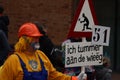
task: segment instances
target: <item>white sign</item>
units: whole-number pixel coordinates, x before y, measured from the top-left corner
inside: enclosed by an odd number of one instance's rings
[[[71,43],[66,43],[66,47],[65,51],[66,49],[65,54],[65,67],[76,67],[80,66],[95,65],[102,65],[103,61],[102,62],[103,52],[103,46],[99,45],[92,45],[91,42],[75,42]]]
[[[74,38],[77,37],[92,37],[92,28],[93,26],[91,25],[96,25],[97,23],[97,21],[94,9],[92,2],[92,0],[80,0],[78,7],[75,13],[75,15],[70,28],[69,32],[67,37],[69,38],[70,37]]]
[[[85,1],[81,10],[81,12],[78,18],[74,31],[78,32],[76,31],[80,32],[78,31],[87,32],[85,31],[89,32],[92,32],[92,25],[96,24],[94,23],[92,13],[90,7],[89,2],[90,1],[86,0]]]
[[[107,46],[109,45],[109,41],[110,33],[110,28],[108,27],[95,25],[93,28],[92,39],[92,44],[102,45]]]

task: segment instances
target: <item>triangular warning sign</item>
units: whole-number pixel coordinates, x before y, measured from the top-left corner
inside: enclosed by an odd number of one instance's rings
[[[73,20],[72,25],[71,25],[69,33],[67,37],[70,38],[71,37],[75,38],[73,37],[92,37],[92,26],[97,24],[97,22],[94,10],[93,5],[91,0],[80,0],[80,2],[78,6],[78,8],[75,14],[75,16]]]

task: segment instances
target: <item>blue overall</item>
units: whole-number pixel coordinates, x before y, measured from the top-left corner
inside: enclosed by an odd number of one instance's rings
[[[25,64],[19,56],[20,55],[18,55],[22,68],[24,73],[23,80],[47,80],[47,78],[48,74],[46,68],[45,70],[44,64],[40,57],[39,57],[42,69],[40,70],[42,71],[36,72],[28,72],[27,68],[26,70],[26,65]]]

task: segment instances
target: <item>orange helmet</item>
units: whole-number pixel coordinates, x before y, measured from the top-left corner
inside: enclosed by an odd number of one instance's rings
[[[22,25],[19,29],[18,33],[18,37],[25,36],[36,37],[39,36],[37,37],[41,36],[42,36],[42,35],[37,28],[37,26],[35,24],[31,23],[26,23]]]

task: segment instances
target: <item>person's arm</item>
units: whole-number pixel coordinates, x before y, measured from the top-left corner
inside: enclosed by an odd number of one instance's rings
[[[85,73],[81,72],[78,76],[71,76],[64,74],[60,72],[55,69],[50,61],[47,57],[43,52],[38,52],[41,53],[40,56],[44,62],[44,64],[46,68],[46,69],[48,72],[48,80],[84,80],[86,79],[83,79],[87,77]]]
[[[82,72],[77,76],[70,76],[57,71],[56,72],[56,68],[55,70],[51,64],[50,69],[50,71],[49,76],[50,74],[49,79],[52,80],[87,80],[87,75],[83,72]]]
[[[16,74],[17,72],[17,68],[18,68],[16,64],[17,63],[17,59],[16,61],[17,57],[14,57],[17,55],[12,55],[10,56],[9,56],[7,60],[5,62],[1,67],[0,72],[0,80],[15,80],[15,76],[18,74]],[[20,78],[20,80],[21,80],[21,79]]]
[[[60,72],[56,71],[56,70],[51,64],[49,67],[49,79],[52,80],[71,80],[72,77],[64,74]]]
[[[86,79],[86,77],[87,77],[85,73],[81,72],[83,73],[81,73],[77,76],[70,76],[62,73],[56,70],[52,64],[49,59],[42,51],[38,50],[37,51],[37,52],[40,57],[44,63],[45,69],[47,70],[48,74],[48,80],[86,80],[82,78],[84,78],[84,74]]]

